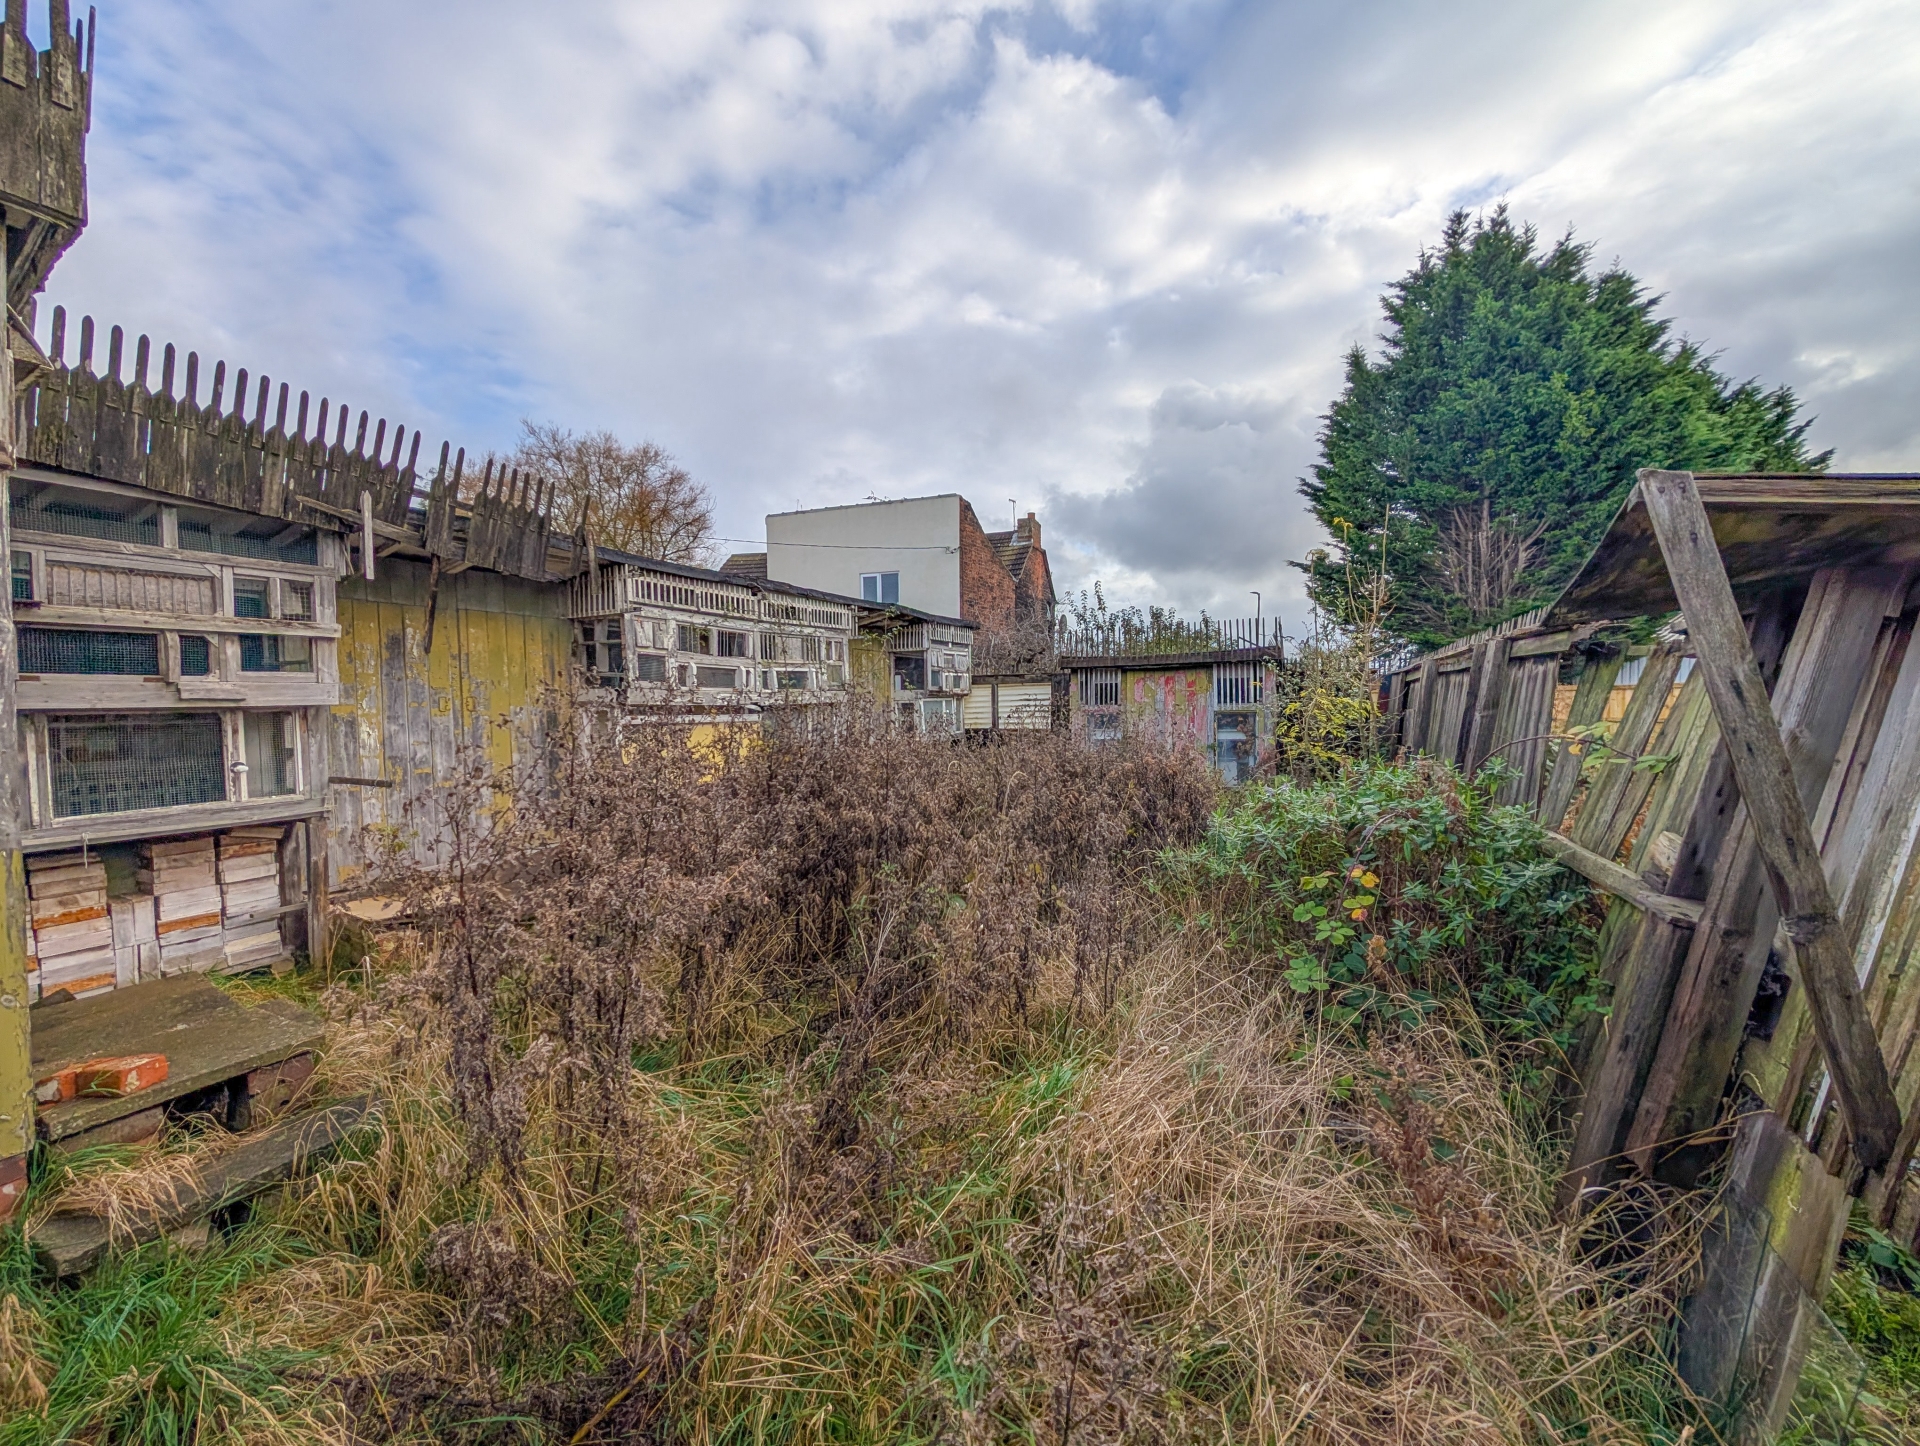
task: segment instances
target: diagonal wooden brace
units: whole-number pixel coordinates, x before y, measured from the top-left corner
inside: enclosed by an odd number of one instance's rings
[[[1643,469],[1638,474],[1639,488],[1664,557],[1768,879],[1793,946],[1814,1026],[1840,1106],[1850,1129],[1855,1157],[1868,1171],[1880,1170],[1891,1156],[1902,1124],[1886,1065],[1861,996],[1820,855],[1704,506],[1690,472]]]

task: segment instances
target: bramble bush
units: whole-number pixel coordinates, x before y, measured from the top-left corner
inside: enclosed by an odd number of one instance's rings
[[[1199,920],[1239,949],[1270,958],[1294,992],[1318,999],[1322,1019],[1338,1026],[1362,1019],[1418,1023],[1451,991],[1465,993],[1485,1021],[1510,1038],[1568,1043],[1577,1021],[1599,1007],[1588,890],[1539,849],[1541,829],[1521,808],[1493,802],[1505,774],[1492,768],[1469,780],[1446,765],[1422,757],[1406,764],[1357,762],[1316,785],[1280,780],[1248,786],[1221,806],[1203,842],[1174,857],[1176,886],[1191,892]]]

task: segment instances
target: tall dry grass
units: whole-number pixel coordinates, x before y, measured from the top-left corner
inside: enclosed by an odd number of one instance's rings
[[[1088,752],[1052,737],[977,748],[855,723],[714,741],[652,727],[581,745],[547,790],[477,774],[494,826],[455,843],[453,870],[414,889],[410,924],[379,939],[371,978],[331,989],[322,1092],[384,1094],[379,1126],[255,1227],[279,1253],[232,1292],[221,1328],[231,1354],[274,1359],[307,1434],[346,1440],[761,1442],[1666,1442],[1692,1422],[1658,1348],[1689,1238],[1679,1220],[1625,1273],[1550,1218],[1555,1142],[1516,1092],[1460,997],[1408,1027],[1373,1020],[1337,1031],[1197,897],[1170,891],[1155,857],[1206,828],[1212,788],[1195,759],[1144,749]]]

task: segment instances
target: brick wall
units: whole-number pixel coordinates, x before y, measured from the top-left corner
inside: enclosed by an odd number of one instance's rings
[[[1012,629],[1015,618],[1015,586],[1010,575],[1002,564],[970,504],[963,499],[960,504],[960,588],[962,617],[983,629],[1004,631]]]
[[[1047,555],[1040,541],[1038,524],[1030,514],[1020,525],[1021,535],[1030,534],[1032,543],[1020,578],[1016,586],[1014,605],[1016,615],[1023,624],[1051,625],[1055,598]]]

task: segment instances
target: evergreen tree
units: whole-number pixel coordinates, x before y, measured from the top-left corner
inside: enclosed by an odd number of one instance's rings
[[[1441,244],[1382,297],[1388,328],[1379,362],[1357,346],[1347,357],[1346,389],[1323,421],[1320,461],[1301,488],[1335,543],[1304,563],[1316,603],[1338,615],[1367,588],[1385,560],[1392,631],[1412,641],[1433,645],[1549,601],[1590,553],[1642,467],[1770,471],[1820,470],[1830,454],[1809,455],[1793,392],[1730,382],[1692,342],[1676,342],[1637,279],[1620,269],[1589,274],[1590,248],[1567,237],[1542,252],[1534,228],[1514,226],[1503,207],[1478,222],[1462,211],[1449,216]]]

